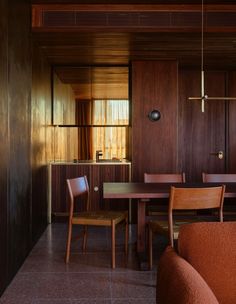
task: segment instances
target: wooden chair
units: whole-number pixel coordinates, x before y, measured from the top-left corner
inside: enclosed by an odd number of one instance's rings
[[[218,209],[220,222],[224,221],[223,220],[223,206],[225,187],[223,184],[222,186],[212,187],[190,188],[183,188],[171,187],[169,202],[168,215],[168,222],[150,221],[148,225],[149,239],[149,266],[152,270],[152,236],[153,232],[160,232],[165,234],[169,238],[169,242],[172,247],[174,246],[174,239],[178,239],[178,232],[180,225],[188,223],[193,221],[193,219],[185,219],[182,221],[174,222],[173,217],[173,210],[185,210],[214,209]]]
[[[206,182],[219,183],[236,183],[236,174],[230,173],[208,173],[202,172],[202,181],[208,183]],[[236,213],[235,198],[226,198],[224,202],[224,207],[223,214],[224,212],[224,217],[230,220],[235,220]]]
[[[185,174],[184,172],[182,173],[144,173],[144,182],[147,183],[183,183],[186,181],[185,178]],[[166,200],[162,200],[158,199],[158,202],[153,205],[148,206],[147,211],[147,215],[150,216],[161,216],[166,215],[167,217]],[[153,200],[145,200],[150,202]]]
[[[112,250],[111,265],[114,270],[115,266],[115,249],[116,229],[116,225],[122,222],[125,222],[125,250],[126,256],[128,251],[128,211],[90,211],[89,187],[87,177],[83,176],[84,177],[80,177],[72,179],[67,179],[67,183],[70,197],[70,208],[69,213],[68,234],[65,261],[67,263],[69,262],[71,241],[72,233],[72,225],[84,225],[83,236],[83,251],[87,250],[86,249],[87,239],[87,226],[107,226],[111,227],[111,238]],[[82,196],[85,196],[86,202],[86,211],[77,213],[74,212],[76,198],[82,198]]]
[[[181,173],[159,174],[154,174],[144,173],[144,182],[147,183],[174,183],[185,182],[185,173]]]
[[[204,182],[208,182],[225,183],[236,182],[236,174],[213,174],[202,172],[202,181]]]

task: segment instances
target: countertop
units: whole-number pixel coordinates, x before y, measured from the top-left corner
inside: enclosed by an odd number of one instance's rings
[[[82,165],[86,164],[93,165],[118,165],[131,164],[131,161],[124,159],[125,160],[107,159],[102,159],[97,162],[94,160],[74,160],[70,161],[60,160],[51,161],[50,164],[51,165]]]

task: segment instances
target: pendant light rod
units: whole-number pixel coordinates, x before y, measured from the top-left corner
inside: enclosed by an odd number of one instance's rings
[[[204,52],[204,13],[203,8],[204,10],[203,4],[203,0],[202,0],[201,5],[201,96],[205,96],[204,83]]]
[[[205,110],[205,101],[210,100],[216,100],[214,101],[223,100],[236,100],[236,97],[210,97],[206,94],[205,93],[205,86],[204,67],[204,0],[202,0],[201,3],[201,96],[197,97],[188,97],[188,100],[200,100],[201,102],[201,111],[204,112]]]

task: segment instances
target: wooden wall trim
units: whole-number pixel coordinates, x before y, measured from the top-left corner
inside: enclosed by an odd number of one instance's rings
[[[32,5],[32,27],[34,31],[73,31],[77,30],[82,31],[97,31],[101,30],[111,31],[123,29],[129,31],[142,31],[169,32],[178,32],[201,31],[201,5]],[[214,32],[232,32],[236,31],[236,5],[207,5],[204,7],[205,27],[205,31]]]
[[[68,10],[91,11],[131,11],[138,12],[142,11],[146,12],[161,11],[175,11],[182,12],[201,11],[201,4],[158,4],[33,4],[32,7],[35,11],[50,10],[59,10],[64,11]],[[231,12],[236,11],[236,4],[204,4],[204,11],[207,12],[214,11]]]

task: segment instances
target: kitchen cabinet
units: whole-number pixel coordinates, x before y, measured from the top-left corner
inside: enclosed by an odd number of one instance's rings
[[[51,163],[49,166],[49,196],[48,219],[51,222],[52,217],[68,216],[69,206],[69,192],[68,194],[66,179],[73,178],[85,175],[87,176],[90,189],[90,197],[92,210],[129,210],[129,200],[103,200],[103,182],[125,182],[130,181],[131,171],[131,162],[116,162],[98,163],[94,162],[86,163]],[[77,211],[85,210],[84,202],[81,203]]]

